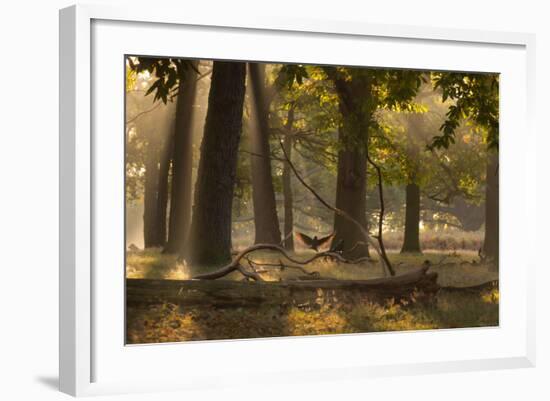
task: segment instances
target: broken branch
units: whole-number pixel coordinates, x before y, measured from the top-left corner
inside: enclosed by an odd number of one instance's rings
[[[365,257],[354,260],[348,260],[338,253],[329,251],[325,252],[320,252],[305,260],[298,260],[289,254],[288,254],[286,250],[280,246],[272,244],[256,244],[241,251],[231,263],[213,272],[197,275],[192,279],[201,280],[209,280],[221,278],[235,271],[243,273],[240,269],[242,259],[246,259],[247,255],[258,250],[270,250],[278,252],[291,262],[298,265],[307,265],[318,259],[328,257],[335,259],[343,263],[350,264],[357,264],[370,260]]]

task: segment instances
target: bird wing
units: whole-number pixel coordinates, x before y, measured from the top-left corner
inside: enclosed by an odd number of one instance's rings
[[[323,246],[325,244],[334,237],[334,233],[331,234],[325,237],[320,238],[318,241],[318,246]]]
[[[313,239],[305,234],[296,231],[297,238],[305,245],[309,247],[311,247],[313,244]]]

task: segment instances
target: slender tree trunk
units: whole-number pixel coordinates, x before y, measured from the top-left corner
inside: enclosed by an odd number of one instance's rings
[[[149,139],[145,155],[144,195],[144,212],[143,216],[144,222],[144,247],[147,248],[153,247],[159,245],[157,241],[157,222],[156,218],[157,198],[158,168],[158,149],[156,141]]]
[[[283,184],[284,210],[284,248],[289,251],[294,251],[294,245],[293,230],[294,226],[293,209],[293,195],[291,181],[291,170],[288,163],[284,161],[283,168],[283,172],[282,176]],[[293,142],[292,133],[292,127],[294,120],[294,107],[292,104],[288,111],[287,117],[287,121],[285,125],[285,130],[286,134],[284,142],[284,148],[288,158],[291,160]]]
[[[242,127],[242,119],[245,90],[246,63],[222,62],[214,61],[207,112],[195,190],[190,245],[187,251],[187,260],[196,272],[207,267],[217,267],[229,262],[231,255],[231,220],[233,196],[237,164],[238,148]]]
[[[171,132],[167,138],[166,138],[160,151],[159,160],[158,187],[157,192],[156,219],[156,243],[160,246],[165,246],[167,238],[167,209],[169,192],[168,188],[169,172],[173,150],[173,136]]]
[[[417,253],[421,252],[419,236],[420,212],[420,191],[419,186],[415,183],[409,183],[406,187],[406,209],[404,239],[403,245],[400,253],[410,252]]]
[[[164,252],[173,253],[183,253],[187,242],[187,238],[191,217],[191,208],[193,145],[192,125],[193,113],[193,106],[195,98],[197,73],[192,67],[180,73],[176,107],[173,153],[172,162],[172,177],[170,211],[168,239]]]
[[[251,85],[252,111],[252,119],[250,139],[251,153],[252,194],[255,219],[255,243],[261,243],[280,244],[281,236],[277,214],[276,204],[271,169],[269,138],[269,106],[266,98],[265,81],[265,64],[249,63],[249,80]]]
[[[486,209],[485,226],[485,233],[484,246],[483,250],[487,258],[495,263],[495,266],[498,270],[499,252],[499,158],[497,150],[488,154],[486,185],[486,200],[485,205]]]

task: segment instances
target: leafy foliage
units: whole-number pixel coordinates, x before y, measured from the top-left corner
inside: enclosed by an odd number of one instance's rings
[[[182,59],[166,58],[136,57],[128,57],[130,70],[140,73],[146,71],[157,78],[147,90],[146,95],[154,93],[154,101],[162,100],[166,104],[181,80],[185,79],[185,72],[192,68],[198,73],[197,68],[191,60]]]
[[[448,204],[458,195],[475,202],[479,200],[484,183],[483,178],[484,174],[486,149],[481,136],[477,134],[479,128],[469,120],[462,120],[453,133],[455,144],[452,150],[444,147],[439,149],[430,147],[435,133],[445,121],[444,114],[448,104],[440,102],[438,94],[433,92],[430,85],[424,84],[415,98],[415,110],[390,111],[384,110],[377,114],[378,131],[372,135],[369,150],[372,156],[383,168],[385,182],[390,185],[414,183],[420,186],[424,194],[434,200]]]
[[[275,85],[280,88],[285,87],[290,90],[293,86],[295,82],[299,85],[302,85],[303,81],[309,77],[308,73],[305,66],[298,64],[286,64],[281,66],[275,81]]]
[[[446,115],[446,119],[440,128],[442,134],[434,137],[432,142],[429,146],[430,149],[447,148],[456,141],[455,133],[462,120],[468,119],[486,130],[487,134],[486,140],[490,148],[498,148],[499,134],[499,74],[493,74],[440,72],[433,72],[432,77],[434,89],[441,91],[441,95],[444,103],[448,98],[456,102],[450,106]]]

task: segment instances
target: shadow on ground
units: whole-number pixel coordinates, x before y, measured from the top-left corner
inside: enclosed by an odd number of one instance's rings
[[[59,378],[56,376],[41,376],[35,378],[37,382],[41,383],[43,386],[48,388],[52,390],[58,391],[59,389]]]

